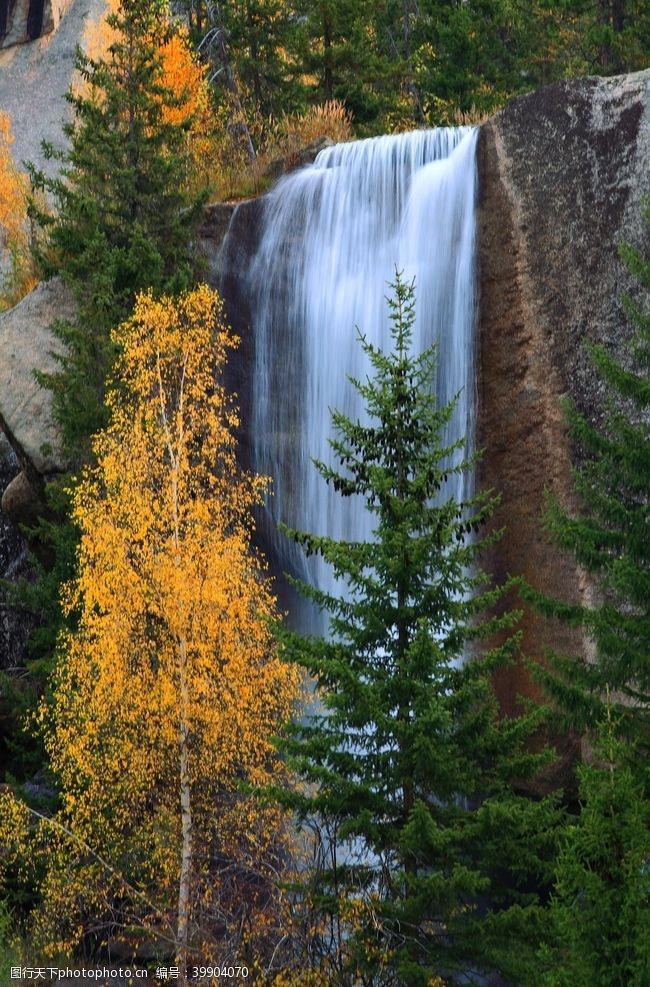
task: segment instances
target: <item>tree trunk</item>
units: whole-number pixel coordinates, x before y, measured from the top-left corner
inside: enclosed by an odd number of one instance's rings
[[[267,114],[267,109],[263,95],[262,81],[259,66],[260,62],[257,41],[256,27],[251,6],[247,3],[247,18],[249,33],[249,46],[251,61],[253,68],[253,89],[259,112],[264,118]]]
[[[203,40],[209,39],[206,45],[216,53],[216,57],[221,66],[227,87],[231,95],[235,114],[235,130],[242,138],[245,145],[248,158],[251,162],[256,161],[256,154],[248,126],[246,120],[237,85],[232,68],[226,40],[226,33],[219,3],[213,3],[209,5],[207,13],[212,28]]]
[[[612,11],[611,6],[612,0],[599,0],[599,22],[605,28],[609,27],[612,21]],[[608,41],[604,41],[601,45],[600,50],[600,64],[603,69],[607,69],[611,67],[612,61],[612,51],[611,46]]]
[[[612,26],[615,33],[620,33],[623,31],[625,19],[625,0],[612,0]]]
[[[332,55],[332,48],[331,25],[328,17],[325,13],[323,23],[324,66],[324,96],[325,100],[331,100],[333,97],[333,78]]]
[[[187,644],[185,639],[181,638],[178,643],[179,657],[180,714],[179,725],[179,777],[181,820],[181,863],[179,885],[177,929],[177,959],[181,972],[181,984],[188,984],[187,977],[190,906],[190,892],[192,865],[192,822],[191,789],[189,771],[189,733],[187,721],[189,702],[187,679]]]
[[[411,0],[403,0],[403,43],[404,57],[407,68],[406,85],[405,83],[406,90],[413,104],[414,113],[416,121],[421,125],[426,125],[426,119],[422,107],[418,88],[413,77],[411,41]]]

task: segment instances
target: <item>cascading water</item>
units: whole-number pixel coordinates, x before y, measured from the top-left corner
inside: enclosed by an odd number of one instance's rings
[[[416,321],[412,343],[418,353],[437,340],[438,349],[437,399],[442,403],[461,392],[447,439],[473,438],[475,410],[474,351],[475,291],[474,222],[475,190],[475,131],[468,128],[449,128],[384,137],[335,146],[321,152],[313,165],[283,179],[266,199],[261,241],[250,269],[248,291],[250,297],[255,351],[251,427],[255,470],[273,477],[272,516],[293,527],[338,538],[358,539],[370,536],[370,518],[363,505],[330,491],[311,463],[311,457],[330,462],[328,438],[331,434],[329,409],[338,409],[353,419],[363,416],[360,400],[346,376],[364,379],[367,369],[355,328],[359,328],[371,343],[386,349],[390,344],[386,297],[397,268],[416,281]],[[317,559],[308,573],[301,572],[324,589],[330,588],[332,573]],[[471,478],[459,476],[445,495],[466,496]],[[284,546],[284,563],[295,570],[298,558],[288,557]]]

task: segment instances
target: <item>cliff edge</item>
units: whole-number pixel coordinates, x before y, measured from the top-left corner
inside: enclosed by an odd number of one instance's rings
[[[560,83],[514,100],[482,127],[478,147],[480,202],[478,225],[480,270],[478,446],[485,449],[479,471],[479,485],[496,489],[503,497],[493,523],[507,531],[487,562],[498,577],[521,574],[538,589],[567,600],[587,600],[593,589],[570,557],[562,557],[550,543],[540,522],[544,509],[544,490],[549,489],[566,503],[572,503],[571,466],[577,456],[567,438],[560,398],[568,395],[592,422],[602,415],[604,392],[582,342],[600,341],[620,356],[630,332],[621,297],[636,288],[617,253],[623,239],[641,247],[646,236],[642,219],[643,202],[650,194],[650,71],[615,78],[587,78]],[[589,645],[562,627],[551,628],[534,613],[525,614],[523,652],[539,656],[544,643],[568,654]],[[536,689],[523,669],[508,669],[498,683],[501,703],[508,712],[516,707],[518,694],[536,696]]]

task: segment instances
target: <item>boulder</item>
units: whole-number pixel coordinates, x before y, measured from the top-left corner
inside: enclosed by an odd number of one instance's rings
[[[35,380],[35,371],[54,372],[59,368],[53,353],[60,353],[62,344],[51,333],[50,326],[57,319],[73,318],[75,309],[73,299],[60,280],[54,279],[40,284],[12,309],[0,314],[0,425],[30,480],[65,470],[66,462],[62,454],[59,435],[52,416],[52,394]]]
[[[6,486],[0,502],[2,513],[8,517],[14,525],[33,525],[43,512],[43,501],[39,491],[30,481],[22,469]]]
[[[268,164],[263,173],[266,178],[274,180],[289,172],[313,162],[321,150],[334,145],[334,141],[326,136],[316,138],[304,147],[295,150],[280,158],[274,159]]]
[[[13,45],[32,41],[53,31],[54,23],[51,0],[5,0],[0,7],[0,48],[6,48]]]

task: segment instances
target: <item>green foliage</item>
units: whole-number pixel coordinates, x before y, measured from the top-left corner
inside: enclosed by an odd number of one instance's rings
[[[1,763],[3,776],[10,775],[22,782],[31,778],[48,764],[41,737],[33,729],[31,715],[41,695],[46,690],[54,668],[57,641],[62,628],[74,626],[74,616],[64,620],[60,602],[60,587],[72,579],[75,569],[78,529],[69,518],[71,490],[65,485],[71,482],[69,476],[51,482],[45,489],[46,510],[33,527],[26,529],[25,533],[34,549],[30,576],[17,583],[6,583],[5,588],[12,606],[21,611],[32,628],[26,648],[25,674],[16,681],[0,673],[0,687],[6,704],[8,722],[3,730],[5,751]]]
[[[574,474],[575,487],[582,503],[579,511],[573,514],[554,499],[549,500],[548,525],[559,546],[572,552],[599,587],[601,601],[592,606],[571,606],[531,594],[545,612],[583,627],[595,645],[596,659],[553,656],[551,672],[539,672],[550,694],[567,715],[568,724],[582,731],[602,718],[602,698],[609,688],[617,710],[616,719],[627,734],[635,734],[646,753],[650,715],[650,666],[648,662],[648,642],[650,638],[650,519],[648,513],[648,492],[650,485],[650,312],[648,302],[650,287],[650,260],[639,251],[625,245],[622,252],[628,266],[641,282],[641,300],[627,300],[626,307],[634,329],[625,358],[619,360],[601,346],[590,347],[593,361],[610,395],[603,424],[592,424],[572,406],[566,406],[570,432],[585,458]]]
[[[566,830],[556,870],[556,889],[550,906],[557,930],[558,950],[544,954],[548,967],[541,981],[545,987],[644,987],[650,979],[650,805],[646,796],[648,763],[634,747],[617,739],[611,707],[607,706],[606,719],[599,726],[594,749],[595,761],[579,768],[580,817]]]
[[[90,435],[105,423],[104,388],[116,354],[109,337],[110,329],[128,316],[138,290],[173,291],[188,287],[191,281],[190,242],[199,204],[190,202],[183,190],[184,130],[166,119],[164,109],[178,105],[179,98],[162,86],[160,46],[169,31],[165,4],[148,0],[129,0],[107,23],[120,31],[104,60],[94,61],[78,50],[76,66],[85,84],[80,94],[71,90],[67,97],[74,110],[74,120],[64,127],[70,146],[59,153],[49,146],[47,153],[63,162],[62,176],[55,179],[31,170],[35,187],[50,194],[57,212],[48,215],[32,203],[32,213],[44,232],[38,255],[46,275],[60,274],[73,291],[80,310],[76,321],[55,324],[55,334],[67,345],[59,373],[42,378],[54,393],[55,414],[61,426],[67,451],[76,462],[88,455]]]
[[[301,590],[330,616],[331,637],[325,639],[280,632],[284,655],[315,679],[322,707],[291,728],[282,748],[307,785],[305,791],[277,794],[304,819],[323,819],[331,832],[325,852],[331,863],[315,875],[309,894],[332,921],[353,914],[339,961],[338,982],[393,983],[424,985],[436,973],[457,984],[460,972],[499,970],[519,984],[529,982],[536,944],[544,929],[544,915],[530,882],[546,880],[558,814],[550,801],[534,802],[511,791],[511,778],[528,778],[540,762],[523,749],[535,717],[499,720],[490,675],[517,650],[516,612],[496,613],[504,591],[486,587],[486,577],[474,567],[486,540],[475,536],[494,505],[489,494],[458,502],[449,491],[448,480],[467,471],[472,463],[463,457],[464,440],[447,444],[443,437],[456,402],[437,408],[430,391],[435,369],[434,350],[415,357],[410,351],[414,307],[413,288],[397,278],[391,303],[393,352],[384,354],[360,337],[373,371],[365,382],[351,381],[364,399],[369,425],[332,413],[336,436],[331,443],[339,468],[317,463],[320,474],[341,496],[362,498],[374,521],[374,539],[360,542],[338,541],[308,533],[290,532],[307,553],[320,553],[348,590],[340,595],[305,585]],[[481,643],[498,637],[503,643],[483,648]]]
[[[0,983],[10,983],[11,966],[21,965],[22,955],[20,940],[15,931],[13,925],[12,913],[4,900],[0,899]]]
[[[241,4],[217,3],[227,39],[229,55],[250,129],[266,131],[268,121],[333,98],[341,100],[352,113],[359,136],[411,126],[447,124],[480,117],[500,107],[510,97],[567,76],[608,74],[645,68],[650,60],[650,8],[645,0],[451,0],[385,0],[380,4],[365,0],[295,0],[247,0]],[[198,42],[210,27],[205,0],[183,0],[179,5],[186,13]],[[222,72],[214,79],[223,99],[229,100]]]
[[[609,75],[640,70],[647,67],[650,56],[650,11],[646,0],[599,0],[598,4],[590,0],[543,0],[538,6],[548,22],[553,22],[553,30],[548,33],[554,44],[549,50],[549,55],[557,61],[559,69],[570,75]]]

